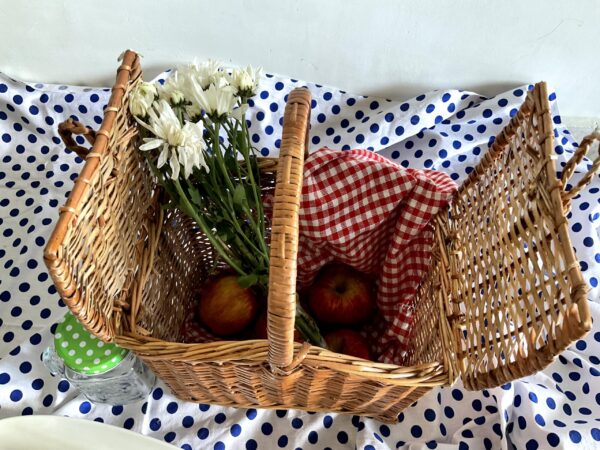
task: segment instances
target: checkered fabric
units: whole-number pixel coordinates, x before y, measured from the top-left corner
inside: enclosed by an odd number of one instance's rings
[[[322,266],[333,261],[347,264],[358,270],[375,276],[377,280],[377,305],[381,316],[378,322],[368,327],[374,352],[380,361],[400,364],[410,337],[414,300],[418,285],[428,270],[433,240],[433,230],[429,220],[449,201],[456,186],[448,174],[431,170],[407,169],[371,151],[365,150],[337,151],[323,147],[306,159],[300,213],[300,233],[298,259],[298,282],[300,287],[309,285]]]

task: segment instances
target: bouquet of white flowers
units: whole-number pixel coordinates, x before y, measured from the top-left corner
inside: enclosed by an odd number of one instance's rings
[[[248,106],[248,99],[255,95],[261,70],[252,68],[225,70],[217,62],[209,61],[202,64],[193,64],[181,67],[167,78],[163,84],[141,82],[131,94],[129,108],[141,126],[143,142],[139,149],[146,153],[149,166],[160,184],[169,195],[170,203],[188,215],[196,222],[223,260],[239,275],[238,282],[242,287],[252,287],[266,294],[268,285],[269,253],[265,238],[265,220],[260,185],[260,177],[255,150],[252,146],[245,117]],[[317,345],[326,346],[314,321],[306,314],[298,302],[297,309],[296,327],[306,339]]]

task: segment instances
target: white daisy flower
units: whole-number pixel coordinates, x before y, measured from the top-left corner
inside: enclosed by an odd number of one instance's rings
[[[165,81],[162,85],[158,85],[157,89],[159,98],[164,99],[171,103],[173,105],[178,105],[182,104],[185,100],[183,81],[184,81],[177,72],[173,72]]]
[[[130,94],[129,99],[129,109],[134,116],[142,118],[146,116],[152,105],[158,95],[156,87],[153,83],[141,82],[136,87]]]
[[[172,179],[178,179],[183,165],[183,174],[186,179],[190,176],[194,168],[204,167],[208,173],[209,169],[205,162],[204,153],[206,146],[203,136],[204,129],[202,123],[187,122],[182,127],[180,122],[173,110],[166,100],[162,99],[157,102],[155,106],[148,111],[149,123],[145,123],[138,119],[139,123],[151,132],[155,137],[144,138],[144,144],[140,146],[140,150],[145,151],[160,149],[157,165],[159,169],[169,163]]]
[[[245,69],[241,68],[237,68],[232,71],[231,80],[231,84],[236,90],[238,94],[247,97],[255,95],[259,82],[260,77],[262,70],[261,68],[254,68],[249,65]]]
[[[199,64],[195,62],[188,65],[179,67],[177,70],[182,78],[187,82],[193,80],[205,90],[211,84],[218,84],[223,77],[224,72],[223,71],[220,63],[213,60],[209,60]],[[191,87],[188,82],[186,88],[190,89]]]
[[[230,114],[238,102],[238,98],[235,93],[233,87],[229,86],[217,87],[212,83],[207,89],[203,90],[201,86],[194,80],[192,80],[192,99],[196,101],[205,112],[213,119],[217,119]]]

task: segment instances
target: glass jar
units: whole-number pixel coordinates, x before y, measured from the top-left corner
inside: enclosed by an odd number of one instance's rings
[[[98,403],[118,404],[122,405],[140,400],[148,396],[155,382],[156,376],[133,353],[114,344],[102,342],[88,332],[78,320],[69,312],[57,327],[54,338],[54,346],[46,349],[43,354],[43,362],[52,374],[62,376],[79,389],[90,401]]]

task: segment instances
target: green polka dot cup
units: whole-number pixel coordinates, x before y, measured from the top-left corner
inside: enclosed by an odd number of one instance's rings
[[[129,351],[114,344],[104,342],[98,339],[87,331],[79,321],[69,311],[61,323],[57,327],[54,338],[54,344],[56,353],[64,362],[69,367],[74,371],[83,374],[91,375],[104,373],[116,367],[127,355]]]

